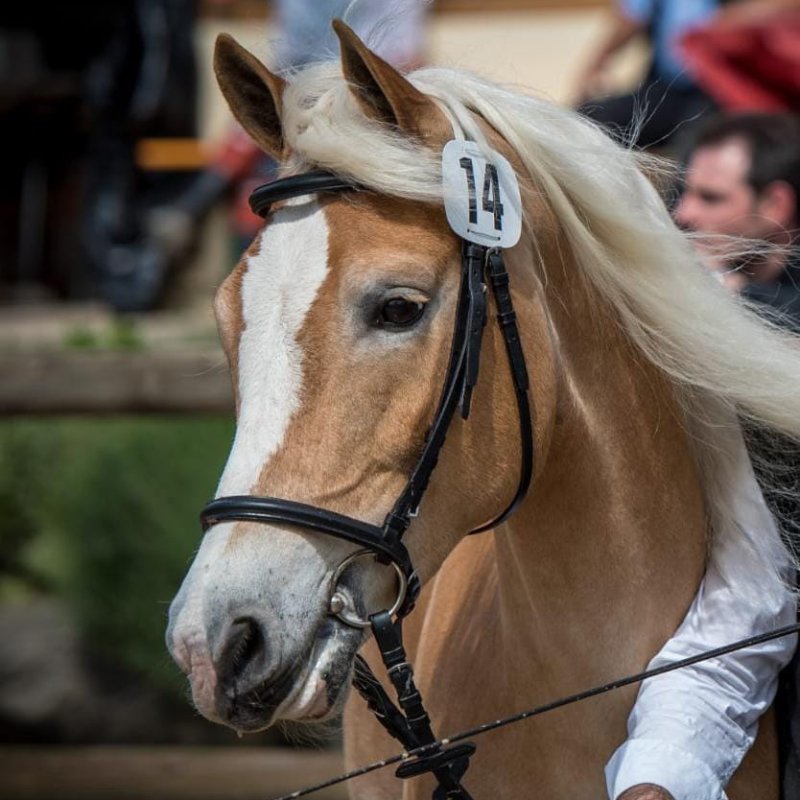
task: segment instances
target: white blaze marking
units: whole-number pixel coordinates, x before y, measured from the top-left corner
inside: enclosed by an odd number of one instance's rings
[[[328,250],[328,228],[323,211],[315,200],[303,197],[278,210],[262,234],[258,254],[249,257],[241,288],[243,329],[240,342],[238,368],[240,408],[234,443],[218,487],[217,496],[251,493],[262,469],[281,444],[291,417],[298,408],[302,377],[302,355],[297,336],[327,272]]]

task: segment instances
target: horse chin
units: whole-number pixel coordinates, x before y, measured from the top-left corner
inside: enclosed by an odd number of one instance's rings
[[[346,698],[354,667],[356,653],[364,638],[364,631],[350,627],[333,617],[327,617],[316,638],[310,654],[294,688],[278,711],[278,717],[283,720],[305,722],[324,722],[340,712]]]

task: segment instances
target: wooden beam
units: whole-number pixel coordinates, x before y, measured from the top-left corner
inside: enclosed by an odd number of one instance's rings
[[[565,10],[579,8],[602,8],[610,6],[610,0],[448,0],[436,0],[433,10],[440,13],[460,13],[464,12],[490,14],[499,12],[516,11]]]
[[[208,166],[209,158],[205,143],[201,139],[172,137],[152,138],[140,138],[136,143],[135,150],[135,161],[138,168],[147,171],[194,171],[201,170]]]
[[[92,746],[88,747],[4,746],[0,751],[1,797],[6,800],[140,800],[265,800],[323,781],[340,773],[343,767],[339,752],[270,747],[232,747]],[[314,795],[321,800],[347,800],[347,790],[341,785]]]
[[[54,351],[0,352],[0,415],[152,413],[232,413],[233,397],[227,366],[219,351],[96,351]]]
[[[611,6],[611,0],[435,0],[432,8],[432,12],[441,14],[466,12],[479,13],[496,13],[512,11],[561,10],[579,8],[602,8]],[[272,12],[271,3],[266,0],[231,0],[225,4],[206,0],[201,0],[199,16],[206,18],[229,19],[263,19],[269,17]]]

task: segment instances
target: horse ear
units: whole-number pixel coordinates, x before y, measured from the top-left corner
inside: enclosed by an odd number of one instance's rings
[[[267,153],[280,161],[284,150],[284,142],[280,118],[283,93],[286,83],[282,78],[272,73],[253,55],[227,34],[220,34],[216,39],[214,55],[214,69],[219,86],[234,116],[250,136]]]
[[[425,140],[440,144],[452,137],[452,128],[446,117],[433,100],[417,89],[391,65],[367,48],[351,28],[339,19],[334,19],[332,25],[340,42],[343,73],[365,114],[384,123],[397,126],[402,130]]]

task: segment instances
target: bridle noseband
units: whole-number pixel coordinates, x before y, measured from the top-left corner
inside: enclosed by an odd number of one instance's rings
[[[371,626],[404,714],[396,708],[362,659],[358,656],[354,683],[386,729],[409,749],[435,741],[401,643],[401,621],[413,608],[422,586],[402,538],[418,511],[456,411],[466,420],[470,412],[472,395],[478,379],[483,329],[487,321],[487,286],[491,287],[511,372],[519,415],[521,456],[519,483],[513,499],[501,513],[469,533],[478,533],[495,527],[512,515],[526,495],[532,479],[534,458],[532,421],[528,392],[528,375],[501,250],[463,240],[461,282],[448,367],[434,420],[426,435],[406,485],[380,526],[301,502],[280,498],[245,495],[218,497],[207,504],[200,515],[204,531],[221,522],[244,521],[281,524],[330,535],[361,547],[337,568],[332,586],[331,613],[355,628]],[[349,613],[341,596],[335,593],[338,578],[349,564],[366,553],[373,554],[381,563],[394,565],[399,579],[398,597],[392,609],[374,614],[364,621]],[[266,217],[273,202],[310,194],[361,190],[359,186],[339,176],[323,171],[315,171],[284,178],[257,188],[249,198],[252,211]],[[441,784],[433,797],[470,799],[460,781],[475,745],[466,743],[443,749],[399,767],[398,776],[407,777],[432,770]]]

